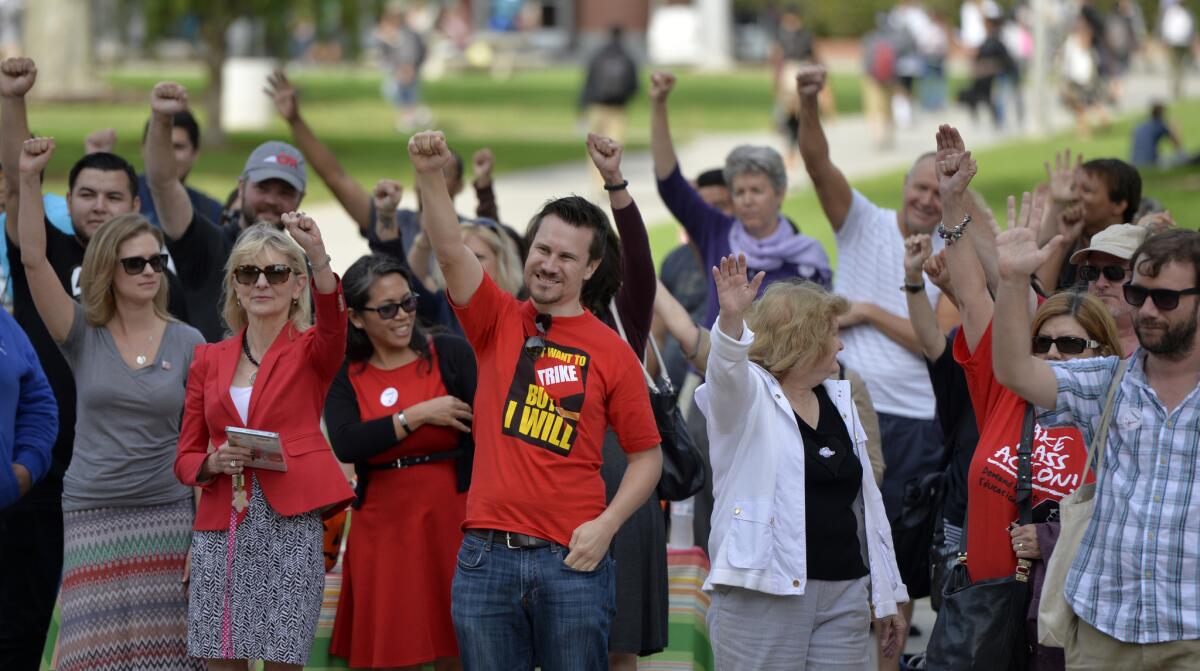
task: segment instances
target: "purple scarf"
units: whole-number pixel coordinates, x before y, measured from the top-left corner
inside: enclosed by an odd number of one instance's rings
[[[729,232],[729,246],[733,254],[741,253],[745,255],[749,268],[768,272],[778,270],[786,264],[795,266],[800,277],[813,279],[821,283],[827,283],[832,274],[830,263],[822,245],[814,239],[796,232],[781,214],[776,231],[766,238],[754,238],[740,221],[735,220]]]

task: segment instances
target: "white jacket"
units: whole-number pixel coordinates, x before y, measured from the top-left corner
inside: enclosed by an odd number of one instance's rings
[[[712,568],[704,588],[711,591],[713,584],[736,586],[776,595],[802,595],[806,586],[806,537],[803,458],[793,460],[789,472],[798,474],[795,482],[778,480],[778,463],[785,450],[802,450],[803,442],[793,411],[779,383],[769,372],[747,359],[754,335],[746,325],[740,342],[729,337],[714,324],[705,383],[696,390],[696,402],[706,418],[713,474],[715,502],[712,515],[709,548]],[[897,603],[908,602],[908,593],[900,578],[881,494],[874,480],[866,449],[866,435],[859,421],[848,381],[828,380],[823,385],[840,412],[862,466],[861,515],[865,528],[859,528],[860,543],[865,540],[872,606],[876,619],[897,613]]]

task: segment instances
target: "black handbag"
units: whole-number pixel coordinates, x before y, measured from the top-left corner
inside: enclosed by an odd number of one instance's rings
[[[1028,667],[1031,651],[1026,622],[1031,588],[1029,581],[1030,560],[1020,558],[1014,575],[972,582],[963,555],[959,560],[951,571],[943,593],[941,606],[926,652],[926,669],[952,671],[1025,671]],[[1027,404],[1020,445],[1018,449],[1018,471],[1016,494],[1020,524],[1032,523],[1031,499],[1032,495],[1031,463],[1033,430],[1033,406]]]
[[[662,471],[657,488],[657,498],[670,501],[683,501],[703,490],[708,474],[708,468],[692,436],[688,430],[686,422],[678,406],[678,394],[666,373],[664,364],[656,342],[652,335],[648,340],[658,362],[660,379],[656,384],[642,363],[642,368],[648,387],[650,402],[661,439]],[[614,300],[609,306],[621,337],[627,340]]]

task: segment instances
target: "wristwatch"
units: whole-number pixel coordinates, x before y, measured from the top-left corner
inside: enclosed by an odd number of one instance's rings
[[[903,291],[914,294],[919,293],[924,291],[926,287],[924,281],[919,284],[912,284],[906,283],[899,288]]]

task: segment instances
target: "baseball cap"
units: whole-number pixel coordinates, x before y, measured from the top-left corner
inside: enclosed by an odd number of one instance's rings
[[[1109,226],[1092,237],[1090,246],[1079,250],[1072,254],[1069,261],[1074,265],[1080,263],[1085,255],[1091,252],[1103,253],[1126,260],[1131,259],[1135,251],[1145,239],[1147,232],[1146,228],[1130,224],[1120,224]]]
[[[281,179],[303,193],[306,189],[306,170],[304,157],[298,149],[288,143],[277,141],[270,141],[260,145],[252,152],[245,165],[242,177],[252,182],[257,183],[270,179]]]

